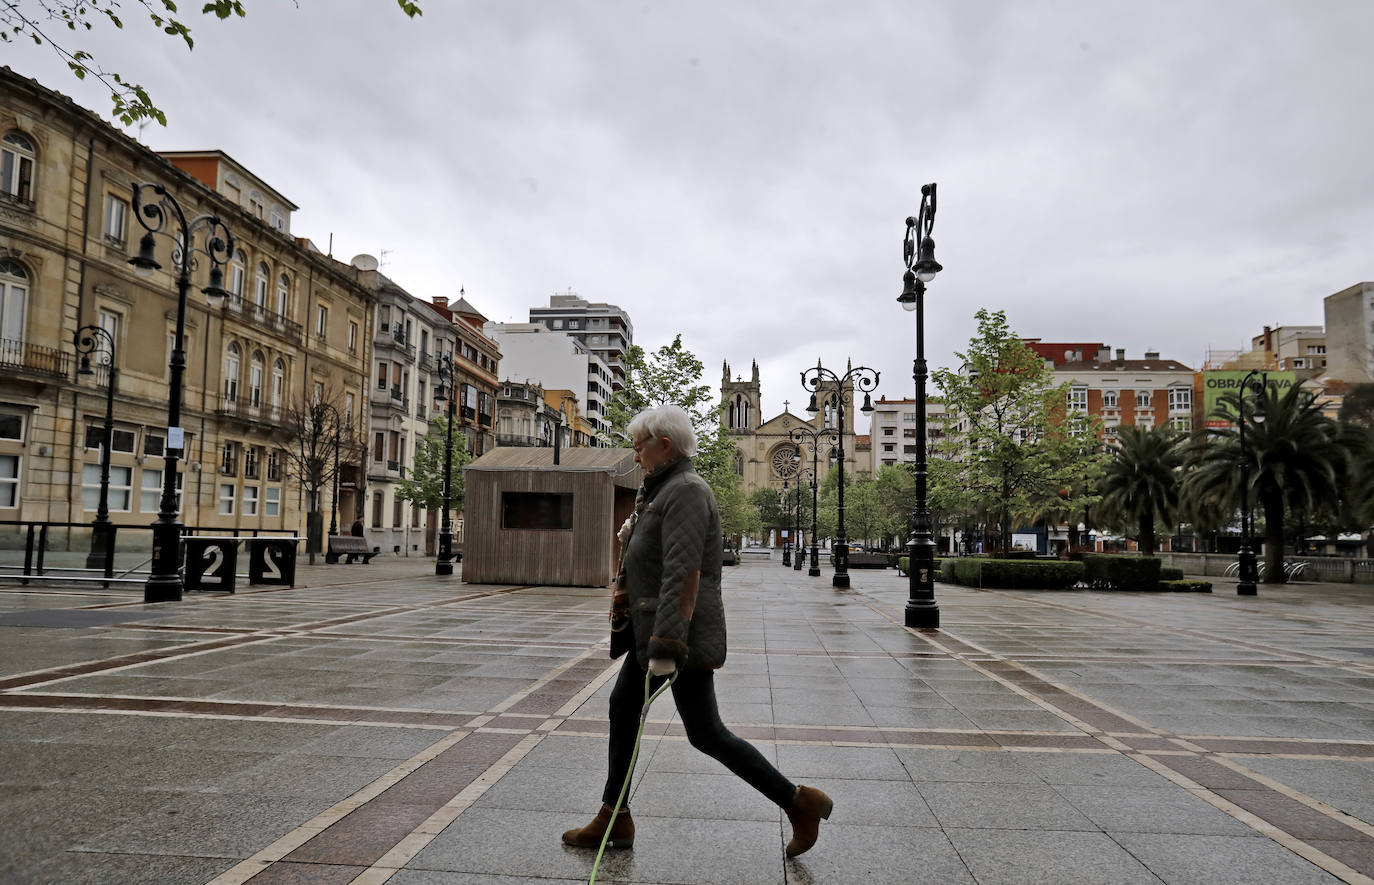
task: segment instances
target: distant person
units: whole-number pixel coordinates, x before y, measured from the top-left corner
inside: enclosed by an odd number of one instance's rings
[[[652,673],[654,690],[678,669],[682,670],[671,691],[691,745],[717,760],[785,811],[794,831],[785,853],[791,858],[808,850],[816,842],[820,819],[829,817],[834,803],[821,790],[792,784],[754,747],[728,730],[719,718],[713,675],[727,659],[726,625],[721,592],[721,528],[716,503],[708,484],[696,473],[689,458],[698,451],[694,430],[686,411],[669,404],[640,413],[628,425],[637,461],[646,473],[623,552],[623,587],[619,581],[611,617],[628,612],[628,637],[612,645],[629,649],[610,697],[609,767],[600,811],[588,825],[563,833],[565,844],[596,849],[610,825],[609,848],[632,848],[636,830],[627,807],[622,806],[611,827],[612,812],[628,777],[642,706],[646,673]]]
[[[350,534],[356,537],[365,537],[363,521],[359,515],[352,524]]]

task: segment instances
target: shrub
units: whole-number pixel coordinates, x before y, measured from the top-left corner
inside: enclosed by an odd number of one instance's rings
[[[1208,593],[1212,592],[1212,582],[1201,580],[1180,580],[1161,580],[1158,586],[1161,591],[1188,592],[1197,592]]]
[[[1146,591],[1155,589],[1160,580],[1161,561],[1157,558],[1147,557],[1094,554],[1084,556],[1085,578],[1094,588],[1133,591]]]
[[[958,560],[954,558],[939,561],[940,573],[939,580],[944,583],[955,583],[955,566]]]
[[[934,560],[935,572],[935,580],[945,582],[952,582],[952,571],[950,578],[944,577],[944,569],[945,563],[949,563],[953,560],[942,560],[938,557]],[[908,565],[910,560],[908,556],[896,557],[895,568],[904,576],[909,575]]]
[[[953,560],[953,574],[954,582],[968,586],[1013,589],[1064,589],[1072,586],[1083,578],[1083,567],[1080,563],[1051,561],[992,559],[971,558]]]
[[[1182,568],[1171,566],[1161,566],[1160,573],[1160,581],[1180,581],[1184,580],[1184,573]]]

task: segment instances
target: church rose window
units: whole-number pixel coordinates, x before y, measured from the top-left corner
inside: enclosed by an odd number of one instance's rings
[[[771,460],[773,472],[780,478],[790,478],[795,475],[798,469],[798,462],[794,459],[799,453],[795,446],[786,445],[780,447],[774,451]]]

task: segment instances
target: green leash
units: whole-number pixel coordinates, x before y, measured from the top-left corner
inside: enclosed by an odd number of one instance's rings
[[[589,885],[594,885],[599,867],[617,815],[626,797],[636,764],[644,729],[651,705],[676,681],[680,670],[674,670],[665,683],[656,691],[650,694],[652,673],[646,672],[645,685],[645,700],[642,710],[630,765],[620,794],[613,808],[612,816],[603,836],[589,880]]]

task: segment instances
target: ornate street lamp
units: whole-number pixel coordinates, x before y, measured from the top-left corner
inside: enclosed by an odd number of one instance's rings
[[[927,497],[927,465],[926,388],[928,373],[924,344],[924,304],[925,284],[933,280],[942,267],[934,258],[934,242],[931,236],[936,208],[936,183],[921,186],[922,199],[918,217],[907,217],[903,250],[906,269],[903,290],[898,299],[904,309],[917,312],[916,355],[913,374],[916,385],[915,417],[917,442],[915,471],[916,499],[912,535],[908,545],[909,598],[905,610],[905,626],[916,628],[939,628],[939,609],[934,597],[934,543]]]
[[[185,319],[191,272],[196,266],[194,256],[197,252],[209,259],[209,284],[202,289],[211,308],[222,308],[229,294],[223,288],[223,266],[234,251],[234,239],[218,215],[203,214],[188,221],[177,200],[160,184],[144,182],[134,187],[132,204],[135,216],[146,231],[140,241],[139,253],[128,260],[139,275],[149,279],[162,266],[156,259],[156,234],[173,238],[172,258],[177,286],[177,305],[174,340],[169,365],[168,425],[162,496],[157,520],[153,524],[153,547],[150,572],[144,591],[145,603],[181,600],[184,585],[178,569],[181,525],[179,521],[176,489],[177,463],[185,443],[180,414],[186,360],[184,347]],[[195,246],[196,236],[204,231],[204,246]]]
[[[830,413],[837,419],[838,439],[834,453],[839,467],[839,486],[837,510],[837,531],[835,553],[835,571],[831,581],[834,588],[845,589],[851,585],[847,568],[848,558],[848,546],[845,533],[844,474],[844,440],[847,406],[852,404],[854,386],[865,394],[861,409],[866,415],[873,410],[870,393],[877,385],[880,373],[868,367],[853,367],[851,362],[843,376],[824,368],[818,359],[818,366],[801,372],[802,386],[812,393],[806,410],[814,415],[825,407],[828,426]],[[821,390],[828,384],[833,385],[833,389]]]
[[[782,492],[780,494],[780,503],[783,508],[787,524],[791,524],[791,500],[789,480],[784,479]],[[784,542],[782,564],[785,568],[791,566],[792,556],[792,546],[795,542],[795,535]]]
[[[828,439],[833,449],[839,439],[836,428],[824,427],[818,430],[807,423],[789,430],[789,440],[797,447],[796,462],[800,462],[800,443],[804,440],[809,440],[813,453],[810,485],[813,499],[811,512],[812,518],[810,544],[810,560],[808,575],[812,577],[820,575],[817,540],[818,535],[817,524],[818,455],[821,441]],[[791,423],[789,418],[784,418],[782,427],[787,428]]]
[[[453,575],[452,536],[450,514],[451,500],[452,448],[452,432],[454,420],[454,401],[457,396],[453,358],[451,353],[438,354],[436,374],[440,381],[434,393],[435,401],[446,402],[447,430],[445,448],[445,467],[443,491],[443,509],[438,554],[435,567],[435,574],[440,576]],[[450,392],[445,390],[445,380],[449,388],[455,388]]]
[[[74,346],[80,358],[78,376],[95,376],[91,358],[93,354],[103,358],[99,365],[106,370],[106,405],[101,449],[99,498],[96,518],[92,522],[91,548],[87,558],[86,568],[104,568],[105,577],[112,577],[114,534],[108,508],[108,497],[113,427],[113,410],[118,374],[116,363],[116,343],[110,331],[97,325],[85,325],[74,332]]]
[[[799,545],[801,535],[802,483],[803,479],[809,479],[814,494],[815,485],[814,472],[809,469],[802,468],[796,473],[794,520],[795,555],[793,569],[801,570],[805,557],[803,548]],[[800,463],[800,451],[799,447],[793,461]]]
[[[332,415],[333,425],[333,456],[331,519],[327,535],[334,536],[338,535],[337,520],[339,469],[340,434],[343,424],[342,418],[334,405],[322,401],[313,404],[317,413],[327,410]],[[314,415],[316,427],[318,429],[320,416]]]
[[[1267,373],[1252,369],[1242,380],[1237,395],[1239,444],[1241,453],[1241,531],[1242,535],[1238,558],[1239,581],[1237,587],[1237,595],[1257,595],[1258,570],[1256,553],[1252,545],[1253,517],[1249,501],[1250,492],[1249,459],[1245,436],[1246,417],[1245,406],[1247,390],[1254,394],[1255,402],[1250,417],[1256,425],[1263,424],[1266,419],[1264,396],[1267,383]],[[1260,376],[1259,381],[1250,381],[1256,375]]]

